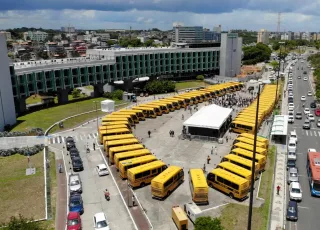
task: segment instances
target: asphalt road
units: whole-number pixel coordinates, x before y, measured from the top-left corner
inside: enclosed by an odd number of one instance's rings
[[[307,178],[306,165],[307,148],[314,148],[320,152],[320,128],[316,128],[316,122],[312,122],[311,130],[303,130],[302,126],[306,118],[304,114],[302,120],[295,120],[293,125],[289,125],[288,136],[292,130],[296,130],[298,138],[297,153],[297,167],[299,171],[299,179],[303,193],[303,200],[298,205],[298,222],[293,222],[287,221],[286,225],[286,229],[293,230],[314,230],[320,228],[320,219],[318,218],[320,210],[320,198],[311,197],[309,183]],[[314,100],[312,96],[307,96],[307,92],[311,90],[310,82],[302,79],[308,76],[311,69],[307,67],[308,64],[305,59],[303,64],[300,59],[293,68],[293,89],[294,97],[295,113],[299,111],[303,112],[301,96],[306,96],[305,107],[309,107],[313,114],[314,109],[311,109],[309,104]],[[301,79],[296,79],[300,74]],[[308,74],[302,74],[306,70]],[[317,121],[320,117],[315,117]],[[287,195],[287,201],[290,199]]]

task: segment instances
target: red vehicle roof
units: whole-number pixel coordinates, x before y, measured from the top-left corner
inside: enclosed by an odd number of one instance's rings
[[[81,215],[77,212],[69,212],[68,217],[68,219],[73,219],[81,217],[79,216]]]
[[[320,153],[318,152],[310,152],[309,151],[308,156],[310,162],[310,166],[312,174],[312,180],[316,181],[320,181]]]

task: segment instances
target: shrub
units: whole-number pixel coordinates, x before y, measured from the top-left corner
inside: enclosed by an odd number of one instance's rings
[[[29,155],[31,156],[36,154],[43,150],[44,146],[43,144],[39,145],[36,145],[32,147],[13,148],[11,149],[0,149],[0,156],[3,157],[10,156],[16,154],[24,155],[25,156]]]
[[[0,137],[7,137],[24,136],[34,136],[34,135],[38,136],[42,136],[44,135],[44,131],[40,128],[34,128],[27,131],[23,132],[17,131],[13,132],[3,131],[5,132],[0,132]]]
[[[204,76],[202,75],[198,75],[196,78],[196,80],[203,81],[204,80]]]

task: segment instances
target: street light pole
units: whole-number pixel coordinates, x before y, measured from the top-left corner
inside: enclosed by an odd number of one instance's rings
[[[285,43],[283,42],[279,42],[280,44],[280,53],[279,57],[280,55],[279,62],[278,74],[277,79],[276,91],[275,100],[275,105],[277,101],[278,91],[278,86],[279,76],[281,65],[281,44]]]
[[[251,230],[252,212],[253,207],[254,185],[255,175],[255,171],[256,147],[257,139],[258,121],[259,108],[260,94],[260,85],[259,83],[258,88],[257,103],[256,108],[255,125],[254,138],[253,155],[251,176],[251,180],[250,193],[249,210],[248,221],[248,225],[247,230]]]

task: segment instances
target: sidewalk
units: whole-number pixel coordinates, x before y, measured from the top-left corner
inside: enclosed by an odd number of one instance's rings
[[[277,230],[285,228],[285,224],[286,218],[285,220],[286,210],[286,154],[287,150],[285,145],[280,144],[276,144],[277,153],[276,156],[275,172],[274,177],[273,186],[272,203],[270,221],[269,230]],[[286,116],[287,112],[287,93],[286,95],[282,95],[281,114]],[[283,90],[287,90],[287,77],[285,77],[284,88]],[[277,193],[277,186],[280,186],[280,190],[279,195]],[[284,72],[288,71],[288,64]]]
[[[56,210],[55,209],[56,215],[55,222],[55,226],[57,230],[63,230],[66,228],[67,212],[67,208],[66,210],[67,204],[67,184],[65,170],[63,167],[63,173],[59,173],[56,169],[57,186],[58,184],[57,189]],[[56,162],[57,167],[59,164],[64,165],[63,159],[57,159]]]

